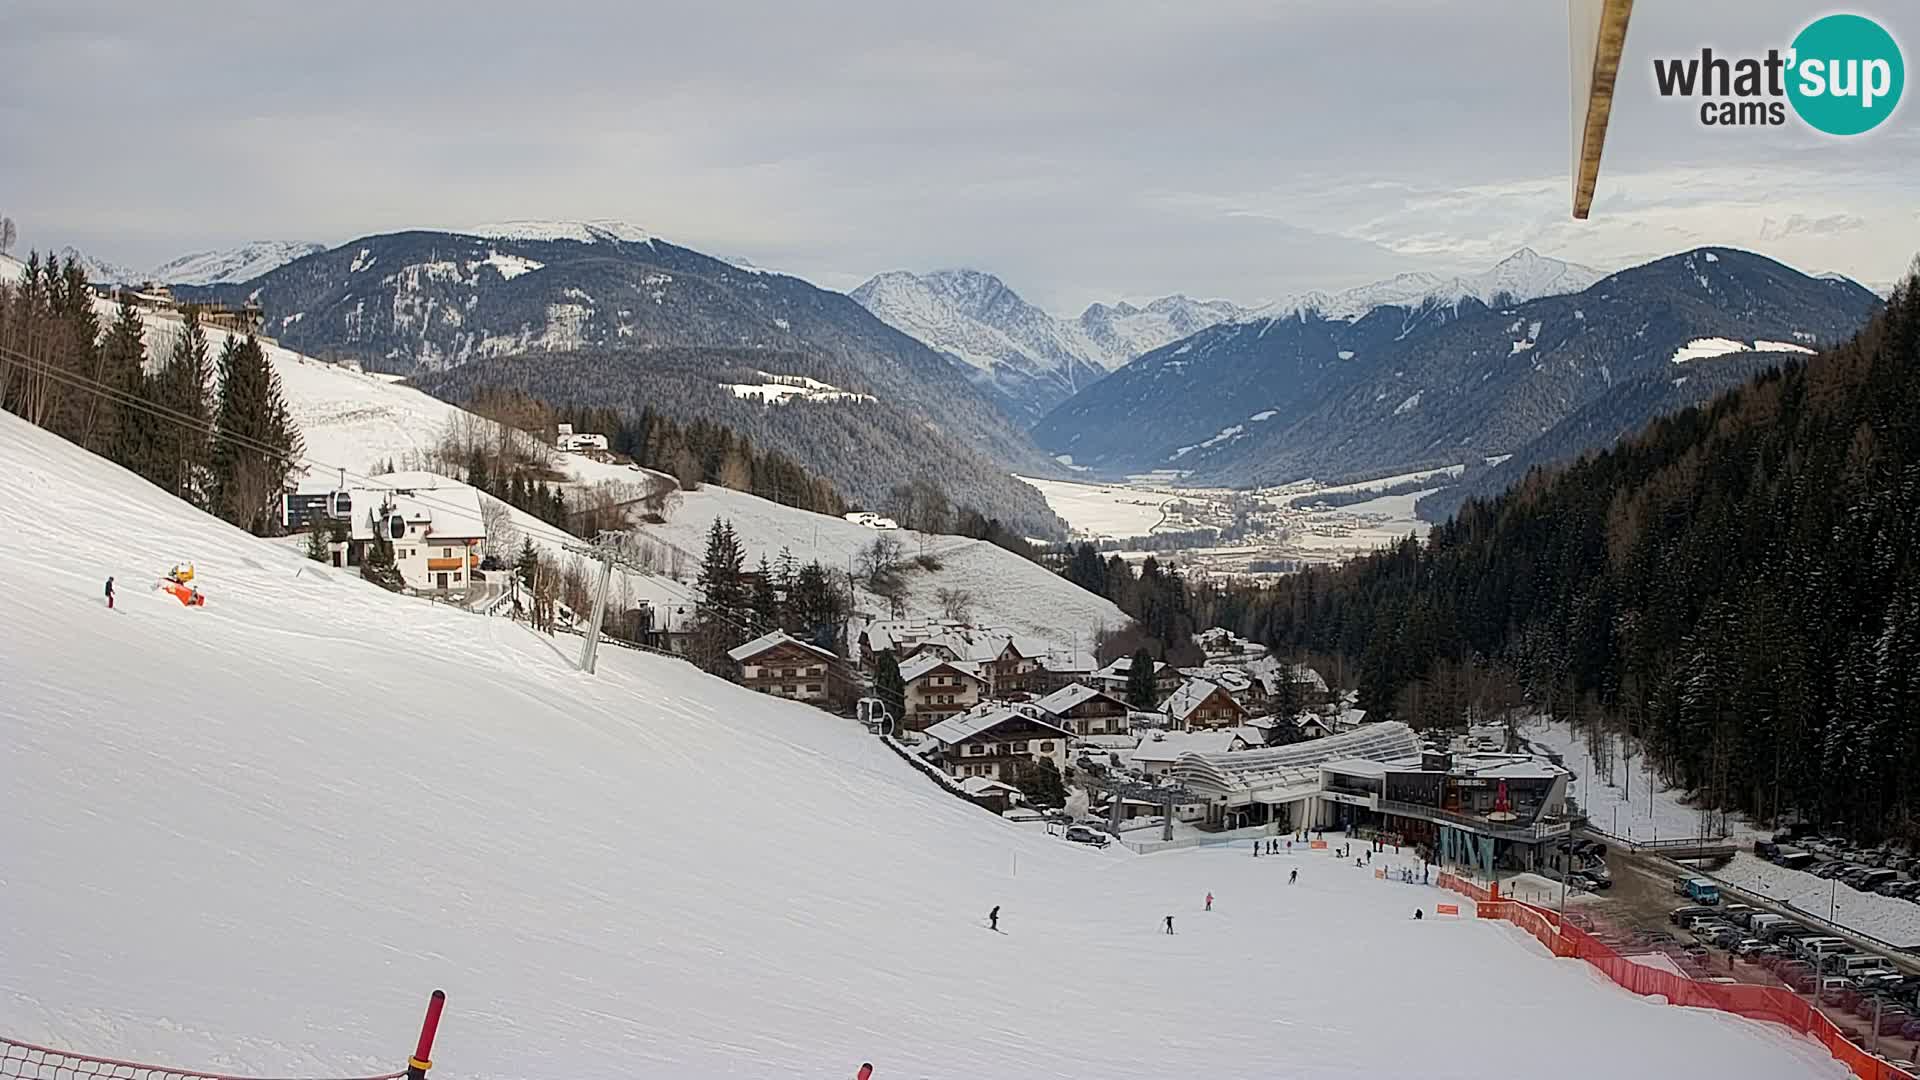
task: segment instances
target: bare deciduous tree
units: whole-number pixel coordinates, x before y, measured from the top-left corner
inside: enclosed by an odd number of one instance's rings
[[[970,623],[974,599],[970,591],[962,589],[941,587],[935,593],[945,618],[952,621],[963,623]]]

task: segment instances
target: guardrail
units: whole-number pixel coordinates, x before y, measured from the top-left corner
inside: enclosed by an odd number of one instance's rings
[[[1698,877],[1705,877],[1715,882],[1722,892],[1756,904],[1786,909],[1795,918],[1827,928],[1837,936],[1850,937],[1872,943],[1890,952],[1920,958],[1920,943],[1896,944],[1818,915],[1786,899],[1776,898],[1745,886],[1737,885],[1715,875],[1662,858],[1675,871]]]

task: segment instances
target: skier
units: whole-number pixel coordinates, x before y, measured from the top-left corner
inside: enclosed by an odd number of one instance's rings
[[[1165,916],[1165,932],[1168,936],[1174,934],[1173,919],[1172,915]]]
[[[106,579],[105,586],[105,596],[107,607],[113,610],[115,597],[114,586],[114,578],[110,576]]]
[[[1289,882],[1291,884],[1297,883],[1298,870],[1295,868],[1290,871]]]
[[[1209,912],[1212,910],[1214,895],[1208,892],[1205,898],[1205,910]]]
[[[1423,918],[1423,910],[1417,907],[1414,917],[1415,921],[1421,921]]]
[[[998,929],[997,924],[1000,907],[997,905],[990,910],[989,917],[990,929],[997,931]]]
[[[1370,850],[1366,854],[1366,863],[1370,866],[1372,853],[1374,851]]]
[[[1252,846],[1254,857],[1260,857],[1260,844],[1257,839]]]

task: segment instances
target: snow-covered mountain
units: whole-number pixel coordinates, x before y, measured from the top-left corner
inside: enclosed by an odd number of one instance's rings
[[[1139,307],[1125,302],[1091,305],[1075,320],[1062,319],[1029,304],[992,273],[965,269],[919,274],[896,270],[873,277],[850,294],[877,317],[964,365],[1016,417],[1031,424],[1105,375],[1154,350],[1221,324],[1292,317],[1311,312],[1323,319],[1355,320],[1384,305],[1412,309],[1431,305],[1454,308],[1471,299],[1488,306],[1582,291],[1604,274],[1523,248],[1483,273],[1457,277],[1416,271],[1337,292],[1309,291],[1252,310],[1224,300],[1197,300],[1176,293]]]
[[[1727,248],[1702,248],[1621,271],[1567,295],[1592,272],[1523,252],[1483,275],[1443,280],[1411,274],[1359,290],[1304,299],[1207,330],[1146,354],[1054,410],[1032,429],[1043,449],[1107,476],[1169,468],[1191,471],[1199,482],[1245,487],[1312,476],[1382,475],[1505,456],[1508,474],[1593,447],[1587,439],[1636,430],[1653,416],[1728,383],[1673,369],[1675,356],[1746,353],[1772,355],[1834,343],[1855,331],[1877,306],[1873,295],[1853,282],[1813,279],[1764,257]],[[1578,433],[1539,442],[1553,427],[1594,407]],[[1729,355],[1691,364],[1720,365],[1737,362]],[[1629,392],[1639,379],[1660,393]]]
[[[89,282],[97,284],[125,284],[146,281],[146,276],[127,266],[88,256],[72,246],[65,246],[55,253],[57,258],[62,264],[71,259],[78,262],[85,273]]]
[[[1215,325],[1243,317],[1248,310],[1227,300],[1198,300],[1179,294],[1155,299],[1142,308],[1123,301],[1110,305],[1099,303],[1091,304],[1076,320],[1077,327],[1101,350],[1097,358],[1109,372],[1148,352]]]
[[[959,269],[920,274],[897,270],[872,277],[850,295],[880,319],[959,362],[1018,418],[1029,422],[1139,354],[1245,312],[1226,301],[1195,301],[1181,295],[1163,298],[1141,308],[1126,304],[1090,306],[1077,321],[1058,318],[1028,303],[995,275],[977,270]]]
[[[264,240],[249,242],[233,248],[187,254],[160,265],[145,275],[147,279],[172,284],[202,285],[245,282],[307,255],[326,250],[325,245],[309,242]]]
[[[1308,291],[1255,309],[1237,321],[1248,322],[1313,313],[1324,319],[1355,320],[1382,306],[1417,308],[1430,304],[1453,307],[1471,298],[1490,308],[1498,303],[1519,303],[1543,297],[1581,292],[1607,275],[1591,268],[1538,254],[1523,247],[1488,270],[1474,275],[1448,277],[1426,272],[1403,273],[1384,280],[1336,292]]]
[[[961,363],[1016,417],[1029,423],[1106,373],[1107,366],[1096,358],[1100,352],[1075,324],[1062,321],[1030,304],[992,274],[969,270],[944,270],[921,276],[899,270],[875,276],[852,292],[853,298],[882,320]]]

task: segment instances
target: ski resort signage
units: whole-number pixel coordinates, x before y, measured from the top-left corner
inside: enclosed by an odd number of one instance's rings
[[[1768,49],[1763,56],[1729,55],[1704,46],[1697,56],[1657,57],[1653,60],[1654,87],[1662,98],[1698,99],[1698,122],[1707,127],[1784,126],[1790,114],[1815,131],[1840,137],[1863,134],[1882,125],[1896,110],[1904,88],[1904,61],[1899,45],[1886,27],[1866,16],[1843,13],[1824,16],[1804,26],[1785,49]]]

